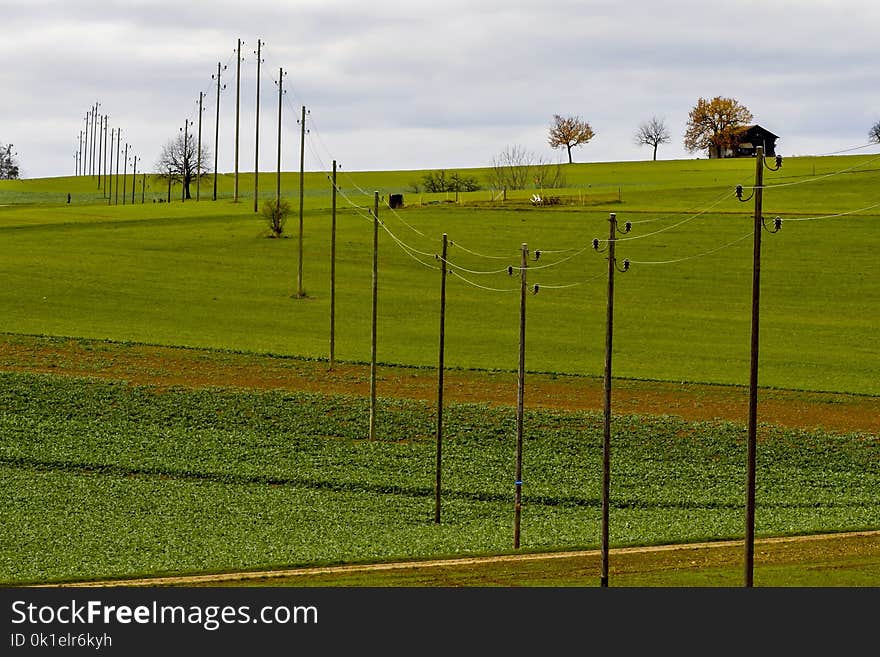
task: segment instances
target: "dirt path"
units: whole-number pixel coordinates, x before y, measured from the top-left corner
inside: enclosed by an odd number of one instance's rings
[[[164,386],[213,387],[266,390],[271,389],[361,395],[369,394],[369,366],[342,364],[330,371],[326,362],[216,351],[0,334],[0,371],[49,373],[129,381],[135,384]],[[746,387],[668,382],[614,380],[613,403],[616,414],[674,415],[696,421],[718,419],[746,423],[748,396]],[[858,395],[766,389],[759,393],[759,422],[793,428],[880,434],[880,397]],[[601,410],[603,406],[602,380],[597,377],[527,374],[525,406],[569,410]],[[445,372],[444,399],[450,402],[477,402],[513,406],[516,402],[516,377],[514,373],[452,370]],[[435,400],[437,381],[434,368],[378,367],[377,390],[379,396]]]
[[[310,567],[198,575],[175,576],[37,585],[41,587],[113,587],[117,586],[136,587],[230,584],[252,580],[275,580],[320,575],[341,575],[367,572],[443,568],[496,563],[513,563],[531,561],[586,558],[598,558],[601,554],[599,550],[583,550],[562,552],[513,554],[479,557],[317,567]],[[667,552],[685,552],[721,550],[742,547],[742,541],[717,541],[711,542],[610,549],[610,557]],[[880,530],[870,531],[756,539],[756,547],[782,545],[811,542],[818,543],[859,537],[880,540]]]

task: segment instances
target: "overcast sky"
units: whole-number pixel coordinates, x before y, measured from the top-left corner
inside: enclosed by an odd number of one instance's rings
[[[880,4],[874,0],[580,0],[357,1],[349,0],[175,0],[1,0],[0,141],[15,144],[24,177],[71,175],[87,111],[97,102],[140,160],[138,169],[153,169],[161,146],[192,118],[197,133],[199,92],[205,92],[202,141],[214,147],[217,64],[223,65],[218,157],[220,171],[234,170],[237,39],[242,39],[239,132],[239,171],[254,170],[257,39],[265,42],[260,87],[260,170],[276,167],[279,67],[286,71],[282,112],[282,168],[299,169],[299,115],[303,104],[309,109],[306,169],[327,169],[334,158],[346,170],[486,167],[506,147],[519,146],[548,162],[564,160],[565,152],[548,147],[548,129],[554,114],[577,115],[591,124],[596,137],[573,153],[578,162],[651,159],[651,148],[633,144],[637,125],[655,115],[665,120],[673,139],[658,150],[660,160],[706,156],[685,150],[682,141],[688,112],[700,97],[733,96],[753,112],[755,121],[781,137],[776,149],[786,156],[827,153],[866,144],[870,126],[880,119]]]

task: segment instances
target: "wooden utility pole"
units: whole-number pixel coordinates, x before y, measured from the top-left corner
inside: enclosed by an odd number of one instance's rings
[[[133,167],[132,174],[133,178],[131,194],[131,202],[132,206],[135,202],[136,182],[136,168],[138,156],[133,156]]]
[[[438,370],[438,396],[437,409],[435,479],[435,508],[434,523],[439,525],[441,517],[441,484],[442,462],[443,412],[445,337],[446,285],[447,269],[448,235],[443,232],[440,262],[441,276],[439,345]]]
[[[219,139],[219,111],[220,103],[221,81],[221,64],[219,61],[217,67],[216,79],[217,83],[216,92],[215,125],[214,169],[213,182],[213,201],[217,200],[218,153]]]
[[[280,208],[281,192],[281,168],[282,136],[282,109],[283,81],[284,73],[283,68],[279,68],[278,89],[278,117],[277,140],[277,162],[276,185],[276,209]]]
[[[254,199],[253,208],[255,213],[258,212],[259,186],[258,180],[259,164],[259,130],[260,108],[260,97],[261,59],[261,48],[262,42],[258,38],[256,54],[257,63],[256,82],[256,112],[255,135],[254,179]]]
[[[185,202],[186,198],[188,170],[189,165],[188,140],[188,128],[191,122],[187,117],[184,122],[183,135],[182,172],[181,170],[182,186],[182,202]]]
[[[107,191],[108,180],[107,182],[108,174],[107,152],[108,150],[107,135],[107,130],[109,122],[109,116],[105,114],[104,131],[103,163],[103,195],[107,197],[108,189]]]
[[[370,371],[370,401],[369,424],[369,440],[375,440],[376,410],[376,366],[377,344],[377,295],[378,273],[378,238],[379,216],[379,191],[374,191],[372,271],[371,304],[372,309],[371,322],[371,348]]]
[[[106,116],[102,115],[98,118],[99,124],[97,129],[98,133],[97,167],[96,171],[97,177],[97,188],[100,189],[102,185],[102,163],[103,165],[102,157],[104,145],[104,137],[105,133],[104,128]]]
[[[115,197],[114,204],[118,205],[119,199],[119,164],[120,158],[121,136],[121,128],[117,130],[116,153],[116,165],[115,192]]]
[[[603,388],[604,394],[603,454],[602,469],[601,532],[601,566],[600,587],[608,587],[609,559],[610,462],[611,436],[611,405],[613,329],[614,275],[616,266],[615,255],[615,247],[617,222],[615,213],[610,213],[609,221],[608,260],[608,279],[606,327],[605,363]]]
[[[123,170],[123,193],[122,195],[123,203],[121,204],[126,205],[127,188],[127,175],[128,153],[128,148],[130,144],[126,143],[125,148]]]
[[[241,53],[241,39],[237,39],[236,62],[236,112],[234,160],[234,188],[233,201],[238,203],[239,197],[239,161],[240,107],[240,75]]]
[[[303,287],[303,220],[304,198],[304,147],[306,127],[305,128],[306,116],[306,107],[302,105],[301,123],[300,173],[299,184],[299,224],[298,247],[298,262],[297,297],[304,297],[305,293]]]
[[[522,460],[524,396],[525,360],[526,317],[528,250],[527,244],[523,243],[521,247],[521,263],[520,267],[521,281],[520,321],[517,401],[516,430],[515,487],[514,532],[514,549],[520,548],[521,528],[522,484]]]
[[[113,143],[114,142],[116,129],[115,128],[111,130],[110,140],[109,157],[108,178],[113,175]],[[112,179],[108,181],[108,192],[107,196],[108,200],[108,205],[112,204],[113,194]]]
[[[142,173],[142,190],[141,199],[143,205],[145,201],[145,192],[146,176],[146,172]]]
[[[756,163],[754,201],[754,229],[751,340],[748,421],[747,467],[747,487],[745,541],[744,586],[750,588],[753,584],[755,513],[756,452],[757,399],[758,371],[759,327],[760,264],[761,260],[762,208],[764,155],[762,146],[757,146],[756,151]]]
[[[331,183],[332,187],[331,202],[331,245],[330,288],[330,349],[329,366],[332,371],[335,365],[335,302],[336,232],[337,194],[337,163],[335,158],[332,163],[332,176]]]
[[[202,164],[201,160],[202,154],[202,125],[203,103],[204,92],[200,91],[199,98],[199,115],[198,130],[197,147],[196,190],[196,197],[197,203],[200,199],[200,180]]]

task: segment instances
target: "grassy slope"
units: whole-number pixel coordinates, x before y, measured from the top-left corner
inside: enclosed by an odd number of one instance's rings
[[[503,270],[518,261],[521,242],[545,253],[528,276],[542,291],[529,298],[527,367],[533,370],[599,374],[604,360],[605,259],[588,248],[593,237],[606,237],[608,210],[636,223],[630,240],[618,244],[618,256],[638,262],[668,261],[704,253],[743,237],[740,242],[708,256],[665,265],[638,264],[618,280],[615,310],[615,376],[744,384],[747,380],[751,275],[751,204],[739,204],[730,194],[734,184],[751,180],[754,161],[692,161],[575,165],[569,169],[568,206],[535,210],[522,200],[489,206],[487,190],[463,196],[470,205],[428,204],[446,195],[420,196],[427,205],[379,213],[392,233],[421,253],[404,252],[384,231],[379,238],[379,360],[429,366],[435,362],[439,280],[433,255],[444,231],[455,243],[448,257],[465,279],[503,292],[480,290],[453,276],[449,283],[447,362],[450,366],[511,369],[516,367],[518,312],[517,284]],[[32,204],[0,208],[3,331],[76,336],[327,357],[329,337],[329,198],[323,173],[307,176],[303,271],[307,299],[292,299],[297,283],[297,217],[288,222],[288,239],[268,240],[249,203],[211,202],[113,206]],[[877,215],[786,223],[781,234],[764,236],[761,384],[779,387],[880,394],[872,340],[880,306],[880,290],[871,274],[880,238]],[[878,176],[872,157],[794,158],[766,181],[792,185],[765,191],[765,215],[797,219],[871,206]],[[370,296],[370,221],[340,199],[337,274],[337,358],[366,362],[369,356]],[[0,184],[0,201],[51,201],[53,194],[71,187],[79,196],[95,195],[88,181],[61,178]],[[349,198],[366,207],[373,201],[359,190],[402,191],[420,172],[345,174],[339,181]],[[295,194],[297,176],[286,175],[283,188]],[[467,251],[503,256],[498,260],[478,257]],[[827,178],[822,175],[855,167],[852,172]],[[502,271],[488,276],[465,271]],[[687,210],[661,221],[649,220]]]

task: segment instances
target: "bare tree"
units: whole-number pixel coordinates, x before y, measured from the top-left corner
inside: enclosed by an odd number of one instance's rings
[[[549,143],[551,147],[556,148],[566,147],[569,163],[573,163],[571,149],[576,146],[582,145],[590,141],[595,133],[589,124],[578,116],[566,117],[555,115],[551,125],[549,136]]]
[[[653,160],[656,161],[657,157],[657,150],[659,145],[669,143],[671,138],[667,127],[663,119],[654,116],[649,120],[642,123],[637,130],[634,138],[636,145],[647,145],[653,147]]]
[[[19,167],[16,158],[17,154],[13,152],[13,144],[4,145],[0,143],[0,180],[18,179],[20,174]]]
[[[185,140],[184,134],[179,134],[176,138],[169,140],[163,147],[156,165],[159,174],[166,179],[170,176],[173,182],[182,182],[186,199],[191,199],[190,186],[198,174],[204,175],[210,173],[209,162],[211,156],[210,151],[203,145],[201,151],[201,157],[197,157],[197,146],[193,135],[187,135]]]
[[[524,189],[529,181],[531,170],[534,164],[535,156],[521,146],[516,145],[508,147],[501,153],[493,158],[490,179],[491,186],[496,189]]]
[[[880,143],[880,121],[877,121],[871,128],[869,132],[869,138],[871,142],[876,143]]]

